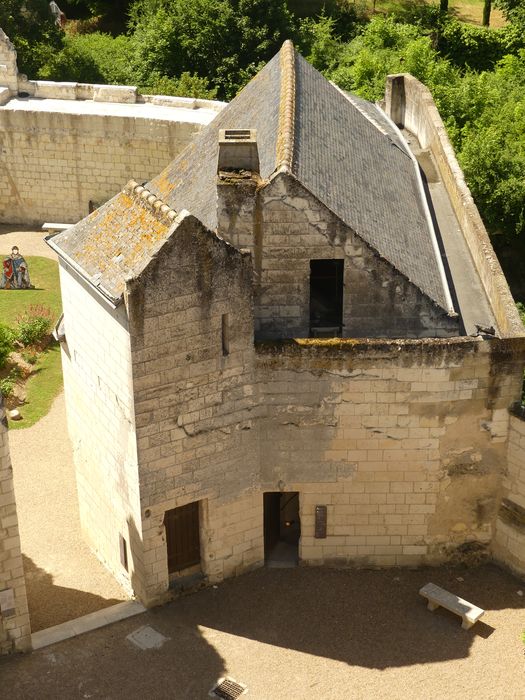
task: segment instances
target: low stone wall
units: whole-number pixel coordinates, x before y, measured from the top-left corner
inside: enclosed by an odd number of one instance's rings
[[[502,335],[509,336],[524,333],[523,328],[511,294],[497,258],[493,250],[486,230],[465,180],[439,113],[428,88],[409,74],[388,75],[385,96],[385,110],[395,123],[416,135],[422,148],[431,151],[437,165],[478,273]]]
[[[493,543],[493,550],[495,558],[519,574],[525,575],[525,420],[511,415],[509,436],[507,473],[503,484],[504,488],[502,501],[497,520],[495,536]]]
[[[18,651],[25,651],[31,649],[31,636],[24,574],[18,527],[18,523],[8,441],[6,417],[0,399],[0,655]]]

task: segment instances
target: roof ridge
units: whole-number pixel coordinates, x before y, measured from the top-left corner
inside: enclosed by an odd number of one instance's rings
[[[161,222],[169,226],[177,216],[177,212],[166,204],[163,200],[140,184],[131,179],[122,190],[135,201],[143,206]]]
[[[281,48],[280,55],[281,80],[278,131],[276,154],[276,169],[292,172],[292,166],[294,147],[295,115],[295,49],[291,40],[286,40]]]

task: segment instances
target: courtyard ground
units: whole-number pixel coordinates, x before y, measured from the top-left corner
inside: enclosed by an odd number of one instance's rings
[[[22,550],[23,554],[32,632],[61,623],[126,599],[125,593],[84,542],[81,534],[72,453],[67,433],[64,396],[62,392],[55,400],[48,415],[30,428],[10,432],[9,437]]]
[[[6,658],[0,661],[1,693],[19,700],[70,698],[205,700],[214,683],[225,674],[248,686],[247,700],[265,700],[434,699],[441,698],[520,700],[525,698],[525,647],[519,638],[525,626],[525,599],[517,594],[524,584],[494,566],[488,565],[477,568],[363,571],[316,569],[262,569],[129,619],[24,656]],[[459,618],[444,610],[428,611],[417,590],[430,580],[487,609],[484,619],[468,631],[462,630]],[[146,624],[168,639],[161,648],[140,650],[125,637]]]

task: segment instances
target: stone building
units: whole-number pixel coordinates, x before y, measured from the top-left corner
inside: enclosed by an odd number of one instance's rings
[[[142,185],[138,176],[76,226],[48,240],[59,256],[64,316],[63,363],[69,427],[75,453],[81,520],[87,540],[118,578],[147,604],[163,601],[170,588],[215,581],[267,564],[362,566],[413,565],[486,555],[525,569],[515,544],[523,541],[518,521],[513,523],[517,541],[507,532],[495,539],[503,496],[517,513],[525,513],[522,467],[515,457],[523,445],[523,431],[512,436],[513,472],[508,475],[509,408],[521,395],[525,332],[428,90],[408,75],[389,77],[384,105],[373,105],[330,84],[286,42],[280,52],[157,177]]]

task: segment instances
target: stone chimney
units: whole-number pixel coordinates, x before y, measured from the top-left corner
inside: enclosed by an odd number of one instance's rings
[[[15,48],[3,30],[0,27],[0,91],[4,88],[8,88],[12,96],[18,94],[18,77],[17,56]]]
[[[260,180],[256,129],[220,129],[219,134],[219,145],[217,175],[218,210],[217,215],[219,235],[236,247],[253,250],[257,219],[256,213],[257,201],[257,187]]]

